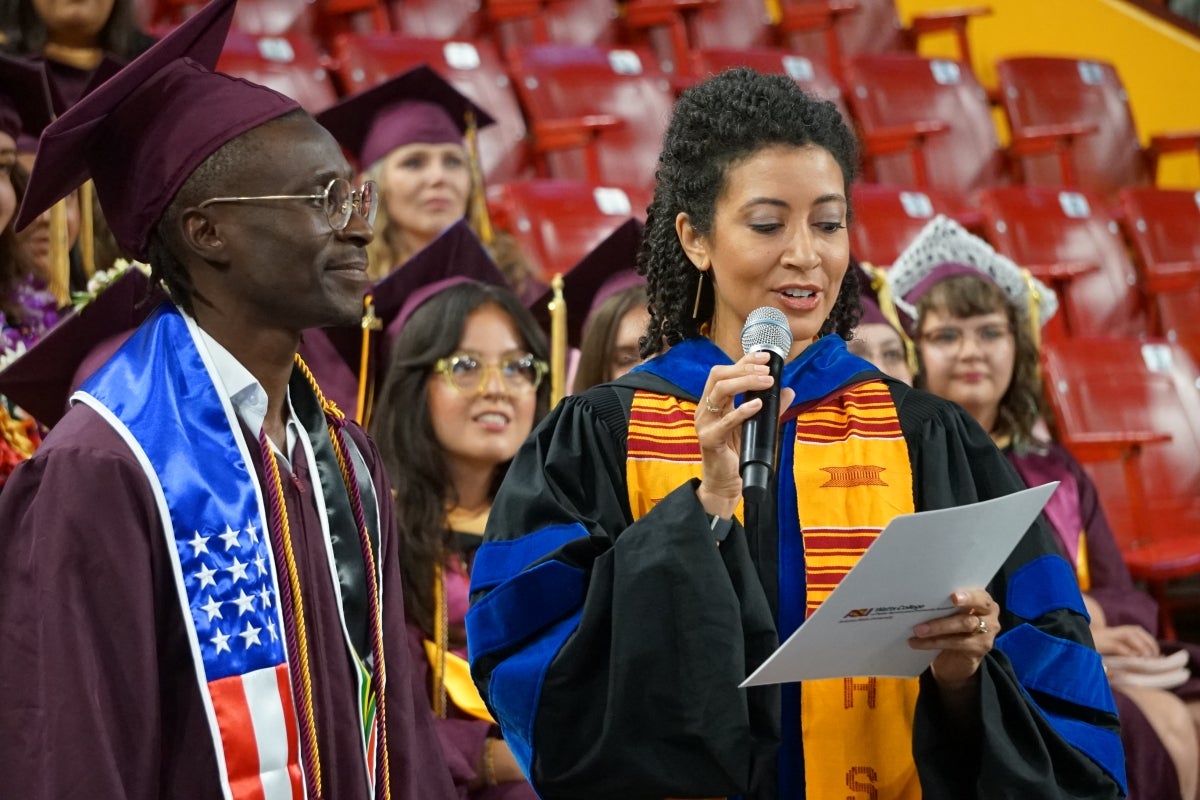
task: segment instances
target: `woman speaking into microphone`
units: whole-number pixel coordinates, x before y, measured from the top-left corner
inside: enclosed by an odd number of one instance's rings
[[[832,104],[807,96],[790,79],[737,69],[712,78],[681,95],[666,134],[638,267],[648,282],[650,322],[641,349],[650,359],[621,379],[566,398],[533,433],[514,460],[497,497],[475,565],[467,626],[472,673],[519,762],[543,799],[741,797],[751,800],[826,798],[1119,797],[1124,783],[1117,719],[1074,580],[1039,521],[988,586],[963,586],[947,600],[948,615],[914,628],[909,645],[935,653],[931,667],[917,679],[851,678],[743,690],[737,686],[820,605],[894,515],[989,499],[1023,488],[987,436],[960,408],[890,379],[845,349],[859,312],[856,275],[848,270],[849,190],[857,160],[854,137]],[[747,422],[776,432],[765,491],[743,491],[742,437]],[[789,335],[785,353],[742,344],[750,315],[782,319]],[[1047,663],[1069,657],[1069,679],[1047,680]],[[779,417],[763,420],[763,396],[778,388]],[[1007,649],[1001,632],[1024,631]],[[1021,597],[1019,586],[1037,586],[1036,596]]]

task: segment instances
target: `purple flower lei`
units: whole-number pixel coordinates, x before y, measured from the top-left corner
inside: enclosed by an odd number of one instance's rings
[[[5,351],[17,349],[24,345],[25,350],[30,348],[39,340],[59,321],[58,306],[55,296],[47,289],[45,283],[36,279],[32,276],[26,276],[13,290],[11,298],[16,306],[25,310],[20,321],[9,321],[0,311],[0,344]]]

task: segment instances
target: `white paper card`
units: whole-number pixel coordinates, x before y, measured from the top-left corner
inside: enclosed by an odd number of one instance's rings
[[[742,687],[827,678],[866,676],[916,677],[929,666],[937,652],[911,649],[907,643],[916,624],[955,613],[949,596],[957,589],[986,586],[999,570],[1059,484],[1055,482],[976,504],[899,516],[893,519],[815,613],[743,683]]]

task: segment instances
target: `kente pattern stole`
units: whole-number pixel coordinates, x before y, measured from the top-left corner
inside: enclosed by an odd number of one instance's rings
[[[870,380],[808,408],[797,416],[792,473],[801,507],[802,538],[805,556],[806,616],[823,601],[894,515],[913,512],[912,476],[906,445],[889,389],[881,382]],[[853,678],[804,683],[801,692],[801,714],[806,790],[808,800],[841,800],[846,797],[913,800],[921,795],[912,752],[912,726],[918,687],[916,679]],[[627,441],[626,484],[633,518],[638,519],[684,482],[701,476],[701,456],[694,429],[695,402],[639,389],[632,399]]]
[[[911,468],[906,444],[888,386],[871,380],[802,412],[797,418],[793,471],[799,505],[806,574],[806,618],[823,602],[893,517],[914,511]],[[915,800],[922,795],[912,753],[912,732],[918,680],[864,677],[803,682],[801,689],[801,728],[804,753],[806,796],[811,800],[851,797]]]
[[[195,324],[169,305],[161,306],[119,351],[71,398],[97,411],[125,441],[143,469],[156,501],[215,752],[220,781],[226,800],[301,800],[305,795],[296,710],[287,655],[279,587],[280,574],[268,538],[268,519],[259,482],[232,405],[216,388],[216,375],[196,339]],[[374,784],[374,730],[368,709],[362,732],[363,770],[369,786]],[[342,608],[344,604],[325,512],[322,517],[333,588]],[[378,553],[378,509],[372,491],[369,515]],[[358,701],[367,708],[375,706],[370,692],[360,684]],[[348,656],[363,670],[363,661],[347,637]],[[357,471],[366,468],[357,451],[350,453]],[[327,501],[318,496],[318,506],[323,509]]]

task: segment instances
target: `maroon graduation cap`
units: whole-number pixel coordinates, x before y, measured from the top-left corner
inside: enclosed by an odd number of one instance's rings
[[[632,286],[645,284],[645,279],[634,271],[645,225],[636,218],[629,218],[563,275],[563,297],[567,312],[567,337],[569,346],[579,347],[582,339],[582,331],[593,312],[609,297]],[[534,316],[547,332],[551,330],[549,304],[553,297],[553,289],[548,289],[529,307]]]
[[[30,349],[0,371],[0,392],[48,427],[56,424],[66,411],[71,392],[110,357],[129,334],[141,324],[165,295],[157,291],[151,293],[149,279],[138,268],[130,268],[98,294],[89,304],[65,317]]]
[[[57,107],[61,106],[40,62],[0,55],[0,132],[6,133],[15,140],[24,135],[35,139],[53,120]]]
[[[347,152],[351,154],[362,169],[368,168],[397,147],[415,143],[432,144],[461,143],[472,121],[477,130],[494,123],[494,119],[429,67],[422,65],[380,84],[346,98],[317,115],[316,120],[331,132]]]
[[[123,250],[146,262],[150,233],[169,203],[199,165],[223,145],[255,127],[299,107],[295,101],[265,87],[213,71],[234,14],[235,0],[214,0],[64,113],[44,130],[30,183],[15,222],[18,229],[91,177],[112,232]]]

